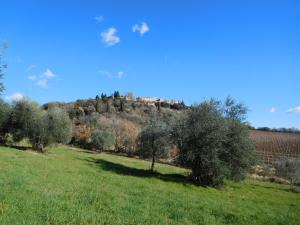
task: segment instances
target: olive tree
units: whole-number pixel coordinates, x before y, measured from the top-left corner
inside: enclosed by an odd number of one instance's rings
[[[140,156],[143,158],[151,158],[152,161],[150,171],[154,171],[155,162],[157,158],[167,156],[168,154],[170,140],[168,127],[157,115],[153,115],[150,120],[148,125],[142,130],[139,136],[139,140]]]
[[[179,158],[182,165],[192,169],[192,178],[197,182],[203,185],[218,186],[223,184],[224,178],[235,180],[239,180],[244,179],[247,172],[253,163],[254,159],[254,146],[250,140],[247,126],[244,121],[246,116],[247,110],[243,104],[237,103],[229,97],[224,104],[215,100],[206,101],[198,105],[193,106],[189,114],[183,122],[177,124],[173,130],[173,135],[180,150],[180,154]]]
[[[226,171],[225,162],[221,161],[220,156],[223,149],[223,143],[225,139],[225,121],[222,116],[222,112],[220,109],[220,102],[214,100],[210,100],[197,105],[193,106],[191,111],[185,122],[184,129],[185,136],[183,137],[181,149],[180,150],[181,158],[185,166],[192,169],[192,177],[195,182],[205,185],[218,186],[222,183],[225,176],[224,171]]]
[[[247,107],[241,103],[234,102],[236,101],[229,97],[225,101],[223,108],[224,117],[226,121],[226,137],[224,143],[223,152],[220,156],[222,160],[226,162],[229,169],[227,176],[228,179],[237,180],[241,180],[245,178],[248,171],[254,163],[255,159],[255,148],[253,143],[250,138],[248,126],[245,122],[247,111]]]
[[[27,137],[32,145],[33,149],[39,151],[44,152],[46,146],[56,143],[67,143],[70,141],[72,134],[72,123],[68,115],[64,110],[60,109],[53,109],[46,111],[43,110],[35,103],[25,99],[16,102],[14,106],[10,115],[9,122],[9,132],[12,134],[14,141],[19,141]]]
[[[91,141],[92,139],[92,147],[96,149],[104,150],[108,150],[114,146],[115,142],[115,133],[113,130],[109,129],[98,129],[100,128],[96,129],[92,132]]]
[[[8,125],[9,115],[11,110],[10,105],[6,103],[2,100],[0,98],[0,141],[2,144],[5,140],[5,136],[8,132]]]

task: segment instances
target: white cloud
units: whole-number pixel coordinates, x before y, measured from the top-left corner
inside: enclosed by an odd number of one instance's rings
[[[99,70],[98,73],[99,73],[104,76],[105,76],[110,79],[116,78],[121,79],[123,76],[124,78],[125,73],[122,71],[116,72],[118,73],[113,73],[106,70]]]
[[[49,69],[46,69],[40,76],[32,75],[27,77],[28,79],[32,81],[38,86],[42,88],[46,88],[48,86],[49,80],[57,76]]]
[[[109,78],[112,78],[113,76],[109,71],[103,70],[99,70],[98,73],[100,73],[100,74],[105,76]]]
[[[7,96],[5,99],[8,101],[16,102],[22,100],[24,97],[21,93],[17,92],[11,95],[12,96]]]
[[[52,78],[56,76],[50,69],[45,69],[47,70],[43,73],[44,77],[48,78]]]
[[[117,77],[120,79],[124,76],[124,72],[122,71],[120,71],[117,73]]]
[[[148,23],[143,22],[142,23],[133,25],[132,27],[132,31],[135,32],[139,32],[142,37],[145,33],[150,31],[150,29],[148,25],[146,24]]]
[[[34,64],[30,65],[29,65],[27,69],[29,71],[34,69],[35,67],[36,69],[36,65]]]
[[[101,33],[102,41],[104,43],[108,46],[112,46],[119,43],[120,41],[120,37],[119,37],[115,34],[117,34],[117,29],[113,27],[110,28],[106,30]]]
[[[274,107],[273,107],[272,108],[271,107],[269,111],[270,113],[274,113],[278,110]]]
[[[298,107],[291,108],[287,110],[287,113],[300,113],[300,106],[296,106]]]
[[[33,75],[32,76],[28,76],[28,78],[29,80],[33,81],[37,80],[37,76]]]
[[[36,81],[36,85],[40,86],[38,87],[46,88],[48,83],[48,80],[46,79],[40,79]]]
[[[93,18],[95,19],[97,23],[100,23],[104,21],[104,17],[102,16],[97,16]]]

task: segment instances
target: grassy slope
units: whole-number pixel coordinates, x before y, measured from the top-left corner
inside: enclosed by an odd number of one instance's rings
[[[160,174],[152,175],[145,171],[149,166],[148,162],[123,157],[104,154],[92,154],[81,151],[69,150],[65,147],[51,149],[47,155],[37,154],[29,151],[25,152],[7,148],[0,147],[0,224],[144,224],[248,224],[300,224],[300,194],[290,192],[286,186],[252,181],[247,181],[240,183],[227,183],[223,190],[199,187],[183,182],[181,175],[188,172],[182,169],[170,166],[158,165],[157,169]]]

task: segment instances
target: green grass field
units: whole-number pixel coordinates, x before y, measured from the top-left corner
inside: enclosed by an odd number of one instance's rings
[[[187,224],[231,224],[246,225],[257,224],[261,225],[274,224],[300,224],[300,193],[290,191],[287,186],[248,180],[240,183],[227,182],[224,188],[220,190],[196,186],[185,181],[184,176],[188,171],[176,167],[156,164],[157,173],[153,174],[148,173],[149,162],[124,157],[105,154],[94,154],[80,150],[76,150],[65,147],[52,148],[47,154],[38,154],[31,151],[24,151],[8,148],[0,147],[0,224],[8,225],[15,224],[106,224],[110,225],[119,224],[178,224],[182,225]]]

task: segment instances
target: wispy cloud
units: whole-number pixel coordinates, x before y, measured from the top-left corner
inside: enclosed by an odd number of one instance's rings
[[[43,73],[44,77],[48,78],[52,78],[56,76],[50,69],[45,69],[47,70]]]
[[[122,71],[120,71],[117,73],[117,77],[120,79],[126,74]]]
[[[298,107],[291,108],[287,110],[287,113],[300,113],[300,106],[296,106]]]
[[[146,24],[148,23],[143,22],[142,23],[133,25],[132,27],[132,31],[135,32],[139,32],[142,37],[145,33],[146,33],[150,31],[150,29],[148,25]]]
[[[48,80],[46,79],[40,79],[36,81],[36,85],[43,88],[46,88],[48,84]]]
[[[100,70],[97,72],[104,76],[110,79],[116,78],[120,79],[124,77],[125,73],[126,72],[120,71],[116,73],[111,72],[106,70]]]
[[[106,46],[112,46],[118,44],[120,42],[120,38],[121,37],[117,36],[117,29],[113,27],[112,27],[110,28],[109,28],[101,33],[102,41]]]
[[[32,81],[34,81],[38,79],[38,77],[34,75],[30,75],[32,76],[28,76],[27,78]]]
[[[12,102],[16,102],[21,100],[25,98],[24,97],[21,93],[17,92],[13,93],[12,95],[8,96],[7,95],[5,99],[8,101]]]
[[[99,23],[100,23],[104,21],[104,17],[102,16],[95,16],[94,18],[98,24]]]
[[[56,74],[49,69],[47,68],[40,76],[32,75],[27,77],[28,79],[32,81],[38,86],[42,88],[47,88],[50,78],[51,79],[57,76],[56,75]]]
[[[27,69],[29,71],[30,71],[37,67],[35,64],[32,64],[28,66]]]
[[[274,113],[278,110],[274,107],[273,107],[272,108],[271,107],[269,111],[270,113]]]

